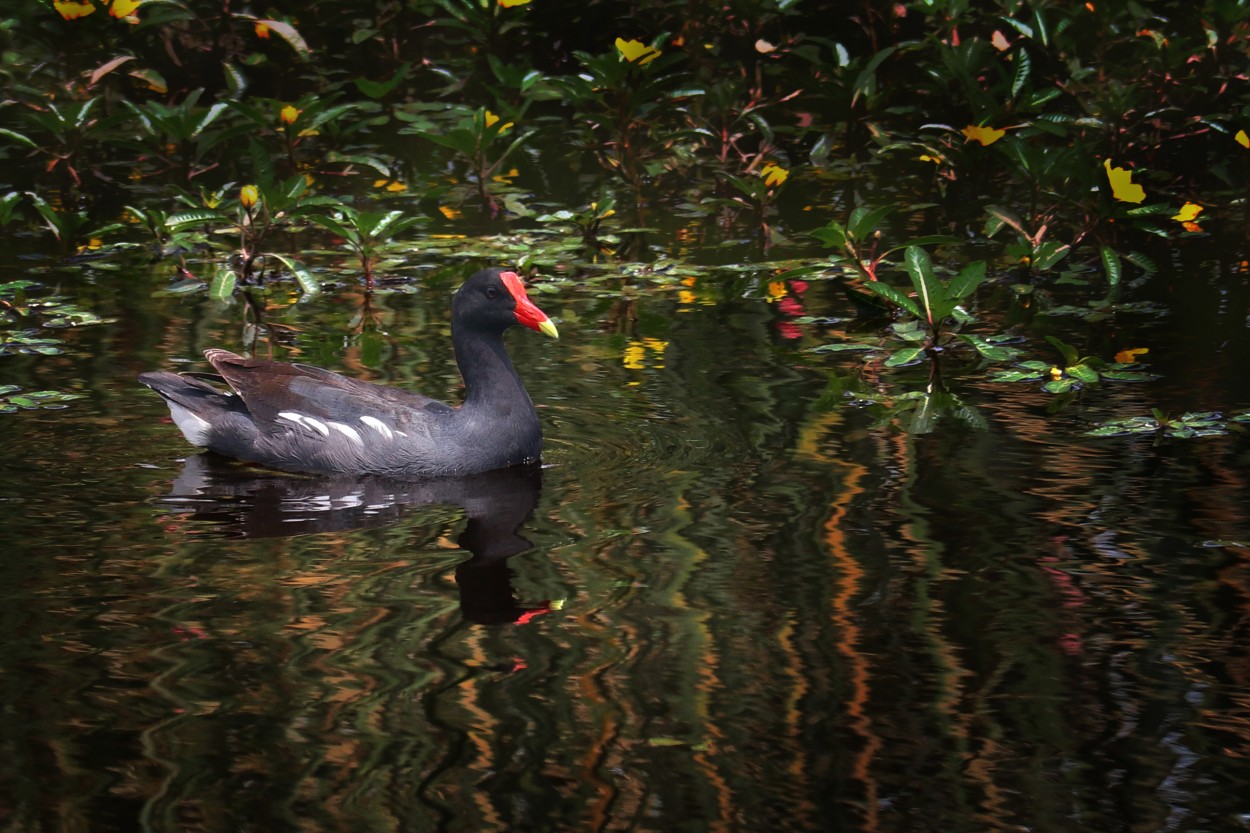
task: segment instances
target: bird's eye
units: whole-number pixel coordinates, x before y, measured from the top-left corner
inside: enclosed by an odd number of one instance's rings
[[[498,288],[491,286],[487,287],[485,293],[488,299],[492,300],[496,300],[500,297],[500,293]]]

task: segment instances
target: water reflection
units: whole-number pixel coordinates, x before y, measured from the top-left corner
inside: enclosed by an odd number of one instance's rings
[[[531,542],[517,533],[518,528],[531,516],[541,494],[542,474],[538,466],[522,466],[469,476],[410,482],[371,477],[297,475],[250,467],[207,453],[188,457],[168,493],[159,502],[179,519],[186,534],[265,538],[346,531],[388,526],[417,506],[446,505],[464,509],[467,523],[455,542],[473,556],[454,569],[464,619],[483,624],[525,622],[551,608],[550,600],[522,605],[515,597],[506,560],[531,548]]]

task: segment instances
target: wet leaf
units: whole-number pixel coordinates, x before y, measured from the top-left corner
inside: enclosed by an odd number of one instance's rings
[[[234,272],[227,268],[220,268],[210,284],[209,289],[209,296],[215,300],[223,300],[232,296],[237,282],[237,278]]]

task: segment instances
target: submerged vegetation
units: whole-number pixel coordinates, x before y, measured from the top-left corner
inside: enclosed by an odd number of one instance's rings
[[[1030,383],[1069,402],[1103,382],[1151,379],[1135,360],[1107,362],[1060,341],[1038,323],[1065,316],[1094,327],[1153,307],[1139,292],[1175,247],[1213,237],[1243,240],[1250,225],[1250,12],[1244,0],[1163,3],[927,0],[858,6],[797,2],[585,4],[575,9],[534,0],[423,0],[393,3],[311,2],[289,17],[270,9],[190,0],[58,0],[14,6],[0,22],[5,96],[0,107],[0,227],[66,258],[149,255],[177,290],[243,299],[258,317],[274,282],[303,294],[360,283],[367,292],[407,289],[418,278],[406,260],[454,254],[510,261],[554,284],[577,280],[615,298],[617,312],[660,290],[707,295],[724,275],[749,275],[741,291],[774,301],[787,327],[810,326],[814,359],[859,368],[845,400],[904,408],[962,401],[944,388],[939,362],[955,363],[990,380]],[[23,305],[40,287],[9,284],[0,301],[5,352],[50,352],[56,343]],[[799,299],[813,280],[835,285],[846,300],[845,316],[809,315]],[[712,267],[698,244],[712,237],[741,242],[736,253],[750,268]],[[1048,337],[1063,365],[1022,357],[1046,351]],[[907,367],[929,364],[921,392]],[[1141,350],[1141,344],[1114,343],[1111,352]]]

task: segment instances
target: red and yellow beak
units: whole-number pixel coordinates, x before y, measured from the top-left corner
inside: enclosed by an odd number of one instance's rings
[[[503,272],[500,276],[505,286],[514,299],[516,304],[515,313],[518,323],[554,338],[559,338],[558,330],[549,317],[532,302],[528,298],[525,288],[518,274],[514,272]]]

